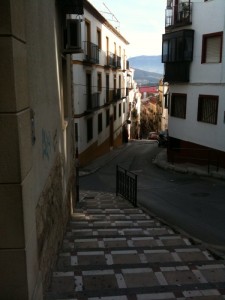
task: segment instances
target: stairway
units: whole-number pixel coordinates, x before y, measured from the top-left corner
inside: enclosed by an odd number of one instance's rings
[[[72,216],[63,242],[63,246],[59,254],[57,264],[52,276],[52,285],[45,295],[46,300],[98,299],[113,300],[146,300],[171,299],[218,300],[225,299],[225,262],[212,256],[203,246],[192,244],[189,239],[174,231],[146,213],[141,208],[134,208],[129,202],[112,194],[87,191],[81,191],[79,203],[76,212]]]

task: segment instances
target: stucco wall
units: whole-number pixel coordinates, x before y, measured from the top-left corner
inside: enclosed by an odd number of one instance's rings
[[[2,299],[24,299],[41,300],[43,295],[43,287],[48,280],[48,273],[54,262],[55,256],[68,218],[73,194],[74,172],[74,147],[71,97],[68,97],[68,114],[65,118],[63,109],[65,105],[62,98],[62,68],[61,45],[56,1],[36,0],[38,1],[19,0],[15,1],[3,1],[0,5],[0,71],[2,75],[0,81],[0,221],[1,242],[0,247],[0,260],[1,278],[0,287]],[[68,82],[68,96],[71,92],[70,79],[70,56],[63,59],[68,68],[67,72]]]

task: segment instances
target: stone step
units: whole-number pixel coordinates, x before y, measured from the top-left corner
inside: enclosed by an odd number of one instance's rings
[[[225,289],[225,265],[217,262],[207,264],[194,264],[184,265],[178,264],[173,266],[157,264],[140,266],[134,266],[114,265],[113,268],[104,268],[100,266],[94,270],[87,266],[86,268],[62,272],[53,272],[52,289],[47,295],[47,299],[96,299],[93,297],[104,297],[109,296],[112,298],[99,298],[102,299],[115,299],[116,296],[123,296],[127,299],[190,299],[202,300],[205,299],[212,300],[216,299],[220,300],[224,299]]]
[[[75,249],[69,252],[61,252],[58,257],[57,267],[60,268],[69,266],[73,266],[96,265],[101,266],[122,264],[127,265],[131,264],[160,263],[175,262],[191,263],[195,262],[214,261],[214,257],[206,250],[202,250],[199,248],[193,247],[171,248],[162,248],[158,247],[154,249],[150,248],[130,248],[112,249],[108,248],[96,249]]]
[[[145,235],[139,236],[130,235],[122,236],[109,236],[105,237],[93,236],[78,236],[72,235],[64,239],[62,246],[62,251],[72,251],[80,249],[86,249],[95,248],[96,250],[105,248],[107,249],[111,248],[112,249],[127,247],[131,248],[140,247],[138,248],[145,247],[151,249],[171,247],[176,247],[193,246],[191,242],[187,238],[177,235],[172,234],[170,235],[166,235],[144,236]]]
[[[225,261],[213,256],[204,246],[194,243],[189,239],[144,212],[139,208],[135,208],[125,200],[110,194],[83,192],[82,197],[84,201],[80,202],[76,211],[72,216],[65,235],[61,251],[58,256],[58,261],[52,276],[52,282],[50,290],[46,294],[45,300],[95,300],[99,299],[106,300],[170,300],[174,299],[181,300],[225,300]]]

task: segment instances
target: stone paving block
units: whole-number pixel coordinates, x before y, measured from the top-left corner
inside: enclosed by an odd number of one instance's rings
[[[208,269],[201,270],[202,275],[205,277],[208,282],[225,282],[225,269],[220,269],[215,267],[214,269],[210,269],[206,270]]]
[[[160,285],[159,280],[158,282],[157,278],[150,268],[144,268],[136,269],[138,268],[134,269],[122,269],[123,276],[127,287],[133,288],[134,287],[147,287],[156,286]]]
[[[62,293],[65,292],[74,292],[75,290],[74,272],[54,272],[53,275],[51,287],[52,290],[57,293],[58,292]]]
[[[132,237],[131,240],[134,248],[135,247],[152,247],[159,246],[158,241],[152,237]]]
[[[77,260],[79,265],[102,265],[106,264],[106,261],[105,256],[103,251],[90,251],[86,252],[78,252],[77,255]]]
[[[193,249],[175,249],[175,250],[177,254],[183,262],[184,261],[195,261],[208,260],[208,256],[207,256],[199,249],[195,248]]]
[[[91,239],[78,239],[74,240],[74,249],[85,249],[94,248],[98,248],[99,246],[98,240],[95,238]]]
[[[173,256],[168,250],[163,249],[161,250],[144,250],[144,253],[148,262],[154,263],[157,262],[168,262],[175,261],[174,257]]]
[[[111,253],[114,265],[115,264],[128,264],[141,263],[140,257],[139,256],[136,250],[130,250],[125,251],[111,251]]]
[[[107,248],[114,248],[123,247],[127,247],[128,245],[126,238],[105,238],[103,239],[104,243],[104,247]]]
[[[179,285],[190,284],[195,283],[196,284],[200,282],[192,271],[183,271],[175,270],[173,271],[163,272],[163,274],[166,280],[169,285]]]
[[[160,245],[169,246],[186,245],[191,245],[191,243],[185,238],[184,238],[177,236],[161,236],[163,237],[159,237],[159,241],[160,240],[162,244]]]
[[[97,290],[114,289],[118,289],[118,285],[116,277],[113,270],[95,270],[93,271],[84,271],[82,272],[83,278],[83,290]]]

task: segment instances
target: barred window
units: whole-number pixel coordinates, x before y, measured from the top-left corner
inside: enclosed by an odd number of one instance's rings
[[[217,124],[218,105],[219,96],[203,95],[199,95],[198,104],[198,117],[197,119],[198,121],[212,124]]]
[[[185,94],[172,94],[171,101],[171,116],[179,118],[181,118],[185,119],[186,117],[186,105],[187,95]]]

